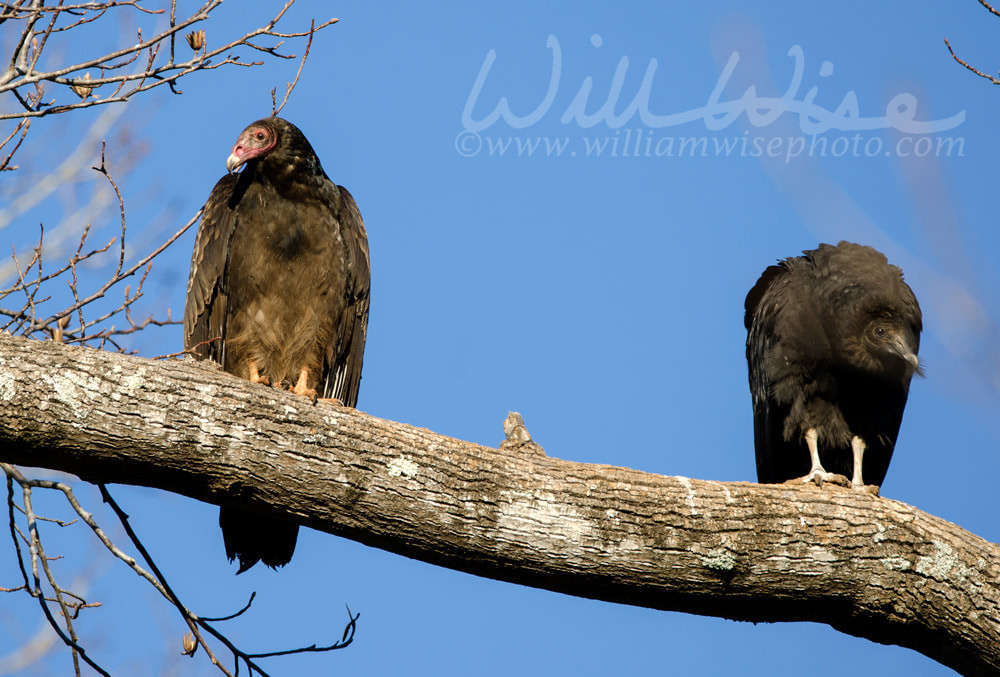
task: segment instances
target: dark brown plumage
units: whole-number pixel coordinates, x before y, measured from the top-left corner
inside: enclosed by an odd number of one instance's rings
[[[185,310],[185,346],[201,358],[213,359],[226,371],[251,381],[283,387],[302,395],[336,399],[348,406],[356,406],[361,373],[369,306],[370,267],[367,237],[362,219],[350,192],[330,181],[302,131],[281,118],[271,117],[252,123],[241,133],[226,163],[230,173],[217,182],[205,206],[194,249]],[[240,573],[259,561],[275,568],[290,561],[297,536],[298,525],[223,505],[220,516],[227,556],[240,559]]]
[[[882,483],[891,458],[913,374],[920,371],[917,357],[922,321],[918,302],[897,268],[875,249],[842,241],[836,246],[825,244],[767,268],[746,297],[747,358],[753,406],[758,482],[773,483],[795,480],[800,482],[849,481],[856,489],[868,485],[874,493]]]

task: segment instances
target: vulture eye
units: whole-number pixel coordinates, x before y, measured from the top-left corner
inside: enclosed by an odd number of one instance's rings
[[[876,339],[884,339],[886,336],[886,329],[882,326],[876,326],[873,330],[873,334]]]
[[[256,138],[258,141],[262,141],[266,139],[266,135],[263,131],[259,130],[258,130],[256,134]]]

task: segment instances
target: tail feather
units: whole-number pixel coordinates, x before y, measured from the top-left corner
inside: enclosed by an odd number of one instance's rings
[[[289,562],[294,552],[298,531],[298,525],[293,523],[230,507],[220,507],[219,523],[222,530],[227,557],[231,562],[238,558],[240,563],[237,574],[242,573],[261,561],[267,566],[273,569],[283,566]]]

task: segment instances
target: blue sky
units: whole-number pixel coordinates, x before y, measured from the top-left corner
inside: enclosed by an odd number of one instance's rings
[[[299,2],[282,25],[291,30],[334,14],[342,21],[318,36],[285,116],[305,131],[331,178],[353,192],[367,224],[373,265],[371,316],[359,408],[375,415],[496,447],[507,411],[517,410],[550,456],[710,480],[753,481],[755,470],[742,319],[744,295],[767,264],[822,243],[847,239],[875,246],[901,267],[922,305],[925,326],[920,353],[928,378],[915,381],[883,495],[919,507],[997,542],[1000,375],[1000,274],[992,259],[1000,247],[993,195],[1000,90],[952,62],[942,39],[984,70],[1000,68],[999,22],[973,1],[958,3],[845,3],[793,9],[788,5],[595,3],[481,5]],[[226,628],[242,647],[262,651],[335,640],[350,608],[361,613],[355,645],[340,653],[267,660],[273,674],[445,675],[570,674],[840,674],[848,660],[857,675],[951,673],[911,650],[881,646],[814,624],[757,625],[608,604],[472,577],[306,530],[291,564],[277,573],[258,567],[237,578],[225,559],[214,506],[146,489],[115,487],[114,493],[179,593],[199,614],[232,613],[256,590],[255,609]],[[270,111],[270,90],[294,76],[294,62],[192,76],[176,97],[163,90],[127,104],[109,134],[125,131],[136,145],[109,146],[109,167],[119,168],[129,221],[129,258],[139,257],[190,218],[225,171],[225,160],[242,127]],[[88,567],[95,577],[89,597],[103,603],[80,626],[94,656],[117,675],[216,674],[206,660],[177,657],[183,628],[175,616],[79,533],[51,537],[65,548],[67,578]],[[144,309],[181,316],[193,230],[157,261],[145,287]],[[75,146],[79,130],[102,113],[95,109],[74,120],[37,120],[24,154],[25,174],[42,170]],[[57,221],[72,201],[66,194],[20,216],[0,232],[2,243],[27,251],[41,222]],[[206,27],[210,41],[234,34],[276,9],[275,2],[228,3]],[[37,626],[35,606],[4,597],[0,609],[0,655],[6,654]],[[147,331],[133,346],[145,357],[181,350],[181,329]],[[102,242],[117,232],[115,209],[91,219]],[[9,546],[0,546],[0,586],[17,580]],[[58,654],[40,674],[66,674],[68,655]],[[111,526],[95,493],[80,485],[90,509]],[[511,115],[489,119],[504,98]]]

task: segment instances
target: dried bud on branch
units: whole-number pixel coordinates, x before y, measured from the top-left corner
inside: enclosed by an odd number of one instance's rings
[[[70,86],[73,92],[78,95],[81,99],[85,100],[90,96],[93,89],[94,89],[94,85],[84,84],[91,79],[90,73],[88,72],[81,78],[76,81],[76,83]]]
[[[190,632],[186,632],[183,636],[182,640],[183,648],[182,655],[192,656],[195,654],[198,645],[197,641]]]
[[[199,30],[197,31],[192,31],[185,36],[187,42],[191,48],[196,52],[204,48],[205,44],[205,30]]]

